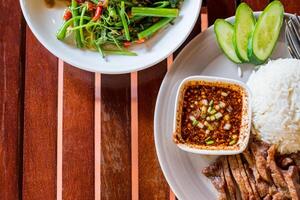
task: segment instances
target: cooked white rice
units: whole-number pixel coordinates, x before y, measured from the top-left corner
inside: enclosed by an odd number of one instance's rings
[[[278,59],[280,60],[271,61],[267,64],[263,66],[256,72],[251,75],[247,83],[252,93],[252,104],[253,114],[252,118],[254,127],[262,139],[266,142],[278,145],[278,151],[284,154],[300,151],[300,60],[292,59]]]

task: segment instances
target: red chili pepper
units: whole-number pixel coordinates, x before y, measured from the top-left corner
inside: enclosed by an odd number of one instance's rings
[[[123,43],[124,47],[128,47],[132,45],[132,43],[130,42],[125,42]]]
[[[68,9],[67,9],[64,14],[63,18],[66,22],[67,21],[72,18],[72,12]]]
[[[140,40],[136,40],[135,43],[140,44],[144,43],[145,41],[145,39],[138,39]]]
[[[88,1],[87,3],[87,7],[88,11],[91,11],[95,9],[94,4]]]
[[[94,17],[93,16],[92,21],[98,21],[96,20],[100,19],[102,13],[102,9],[103,7],[98,5],[96,9],[96,11]]]

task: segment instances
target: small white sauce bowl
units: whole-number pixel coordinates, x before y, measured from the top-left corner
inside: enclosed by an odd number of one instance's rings
[[[235,145],[223,147],[214,146],[194,145],[176,142],[178,147],[183,150],[189,152],[198,154],[211,155],[231,155],[238,154],[244,151],[248,144],[250,135],[251,123],[251,93],[247,85],[242,82],[236,80],[224,78],[207,76],[191,76],[184,79],[181,83],[178,89],[176,97],[175,112],[173,124],[173,137],[178,134],[181,134],[181,125],[182,109],[184,98],[185,91],[192,82],[207,83],[214,84],[227,85],[232,86],[237,88],[241,91],[242,97],[242,114],[241,125],[239,135],[239,139]]]

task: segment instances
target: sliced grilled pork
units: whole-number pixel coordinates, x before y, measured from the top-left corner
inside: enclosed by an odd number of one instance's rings
[[[244,168],[246,172],[247,177],[248,179],[253,192],[256,199],[260,199],[260,194],[259,194],[257,186],[258,186],[256,182],[252,171],[246,163],[244,163]]]
[[[231,200],[236,200],[236,188],[233,178],[232,178],[228,163],[226,156],[223,156],[221,159],[224,175],[226,183],[228,190],[229,196]]]
[[[272,200],[289,200],[290,199],[289,196],[286,195],[286,193],[280,191],[276,193],[272,196]]]
[[[275,145],[273,145],[269,148],[268,153],[267,162],[268,166],[270,169],[272,178],[274,182],[274,184],[278,187],[276,188],[281,188],[283,190],[287,190],[287,183],[285,181],[282,173],[278,166],[276,164],[275,159],[276,149]]]
[[[244,183],[249,195],[249,199],[258,200],[260,199],[259,196],[255,196],[255,194],[252,187],[251,188],[250,182],[247,175],[241,159],[241,156],[240,155],[236,155],[236,157],[240,171],[242,178],[244,182]]]
[[[272,200],[272,196],[269,194],[267,195],[262,199],[265,200]]]
[[[265,157],[265,153],[266,149],[265,146],[259,144],[255,142],[252,142],[250,146],[252,152],[254,156],[255,162],[256,167],[258,172],[263,179],[264,180],[269,183],[272,183],[270,176],[270,174],[267,167],[267,162]]]
[[[222,165],[219,159],[216,162],[207,167],[203,169],[202,173],[210,179],[212,183],[219,193],[219,195],[218,200],[227,200],[226,186],[225,179],[223,173]]]
[[[288,169],[290,166],[294,164],[294,162],[292,158],[288,157],[283,157],[285,158],[280,159],[279,164],[280,168],[284,169]]]
[[[259,192],[259,196],[262,198],[269,194],[269,187],[268,183],[265,182],[262,178],[258,172],[257,168],[256,167],[254,157],[252,153],[251,153],[249,149],[246,149],[243,153],[243,155],[248,164],[250,169],[249,170],[248,168],[249,172],[251,168],[252,173],[249,174],[253,174],[256,183],[258,194]]]
[[[284,173],[284,178],[288,186],[289,192],[292,199],[293,200],[299,200],[300,198],[300,192],[299,177],[298,170],[296,166],[290,166],[288,170],[285,172]]]
[[[293,160],[295,163],[297,167],[299,172],[300,172],[300,152],[296,153],[294,153],[289,156],[293,159]]]
[[[228,156],[228,162],[233,176],[239,188],[241,195],[242,199],[249,199],[249,195],[250,196],[244,182],[241,174],[240,171],[238,162],[235,156]]]

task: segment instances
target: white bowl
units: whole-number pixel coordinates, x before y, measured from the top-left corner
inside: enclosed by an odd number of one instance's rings
[[[79,68],[89,71],[111,74],[118,74],[141,70],[154,65],[167,57],[175,51],[185,40],[193,28],[196,21],[199,15],[201,6],[202,0],[185,0],[180,10],[179,16],[175,21],[173,25],[161,31],[144,44],[133,47],[131,50],[137,53],[139,56],[122,56],[112,55],[107,57],[107,59],[102,59],[98,53],[87,50],[81,50],[60,41],[56,39],[56,33],[63,23],[63,14],[66,7],[63,2],[57,1],[56,6],[52,8],[48,8],[43,0],[20,0],[21,7],[25,18],[32,31],[39,41],[53,54],[68,63]]]
[[[173,133],[176,134],[181,131],[181,123],[182,107],[184,95],[186,89],[188,85],[192,82],[199,81],[207,83],[213,83],[231,85],[239,88],[242,93],[242,101],[243,105],[242,110],[242,115],[240,133],[238,142],[235,145],[221,148],[212,146],[213,147],[202,147],[189,145],[181,143],[178,143],[177,146],[181,149],[185,151],[198,154],[211,155],[231,155],[238,154],[245,150],[248,144],[250,135],[251,123],[251,95],[250,90],[245,83],[236,80],[218,77],[206,76],[191,76],[186,78],[181,82],[179,87],[177,91],[175,108],[174,113],[175,113],[173,123]]]

